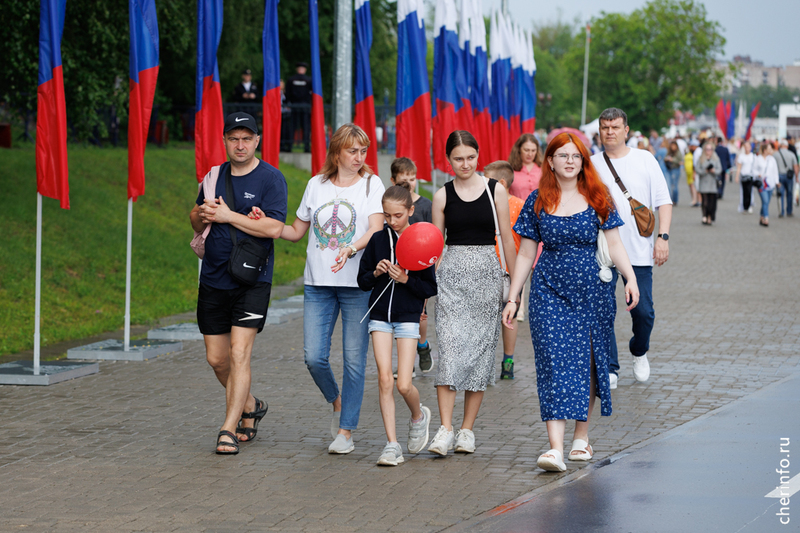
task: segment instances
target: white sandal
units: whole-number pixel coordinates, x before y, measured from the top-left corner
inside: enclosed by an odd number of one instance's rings
[[[537,466],[548,472],[562,472],[566,471],[566,466],[563,460],[562,452],[556,449],[552,449],[544,454],[540,455],[537,461]],[[547,457],[547,455],[551,455],[553,457]]]
[[[589,461],[593,456],[593,450],[587,441],[580,439],[574,439],[570,453],[568,457],[570,461]]]

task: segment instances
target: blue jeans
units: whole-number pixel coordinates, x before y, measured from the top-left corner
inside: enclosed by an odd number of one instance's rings
[[[771,189],[768,189],[760,191],[759,190],[762,204],[761,211],[761,216],[768,219],[769,213],[769,206],[771,198],[774,188]]]
[[[674,205],[678,203],[678,188],[680,176],[680,167],[672,169],[668,169],[666,176],[670,193],[671,199]]]
[[[328,403],[333,403],[340,394],[339,388],[329,362],[332,335],[340,310],[342,314],[343,354],[342,409],[339,428],[349,430],[357,430],[364,390],[367,355],[369,343],[368,320],[360,321],[368,311],[370,294],[356,287],[317,286],[305,285],[304,306],[304,352],[305,362],[313,379]]]
[[[791,215],[793,211],[793,179],[788,179],[786,174],[781,174],[779,178],[782,191],[782,195],[779,200],[780,206],[780,215],[788,214]]]
[[[652,266],[633,266],[640,294],[639,304],[631,312],[633,335],[629,342],[629,348],[632,355],[637,356],[644,356],[649,349],[649,342],[654,323],[655,315],[652,294]],[[618,374],[619,368],[617,344],[615,334],[612,328],[610,340],[609,372]],[[616,270],[612,268],[612,287],[616,287],[617,280],[619,276]]]

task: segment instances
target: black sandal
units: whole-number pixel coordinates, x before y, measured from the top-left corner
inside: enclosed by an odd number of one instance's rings
[[[236,436],[232,433],[228,431],[222,430],[218,434],[216,449],[216,454],[223,455],[234,455],[239,453],[239,441]],[[227,451],[219,450],[220,446],[226,446],[235,448],[235,451]],[[225,442],[221,441],[221,436],[226,436],[231,438],[233,442]]]
[[[261,400],[255,397],[256,408],[253,412],[243,413],[239,422],[236,432],[244,435],[248,438],[241,442],[249,442],[253,440],[257,434],[257,430],[260,420],[264,417],[268,410],[268,404]],[[251,428],[242,426],[243,419],[254,419],[254,426]]]

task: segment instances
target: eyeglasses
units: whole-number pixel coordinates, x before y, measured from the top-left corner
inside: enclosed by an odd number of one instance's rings
[[[570,154],[561,153],[559,154],[555,154],[554,157],[559,158],[563,162],[567,162],[571,160],[578,162],[582,162],[582,156],[580,153]]]

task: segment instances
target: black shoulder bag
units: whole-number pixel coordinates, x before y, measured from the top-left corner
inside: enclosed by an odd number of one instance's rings
[[[253,238],[237,239],[236,230],[232,224],[228,224],[231,238],[233,245],[228,265],[228,272],[234,280],[243,285],[254,285],[258,280],[260,275],[268,260],[270,250]],[[226,190],[226,195],[233,211],[237,212],[235,196],[233,191],[230,164],[228,164],[225,174]]]

